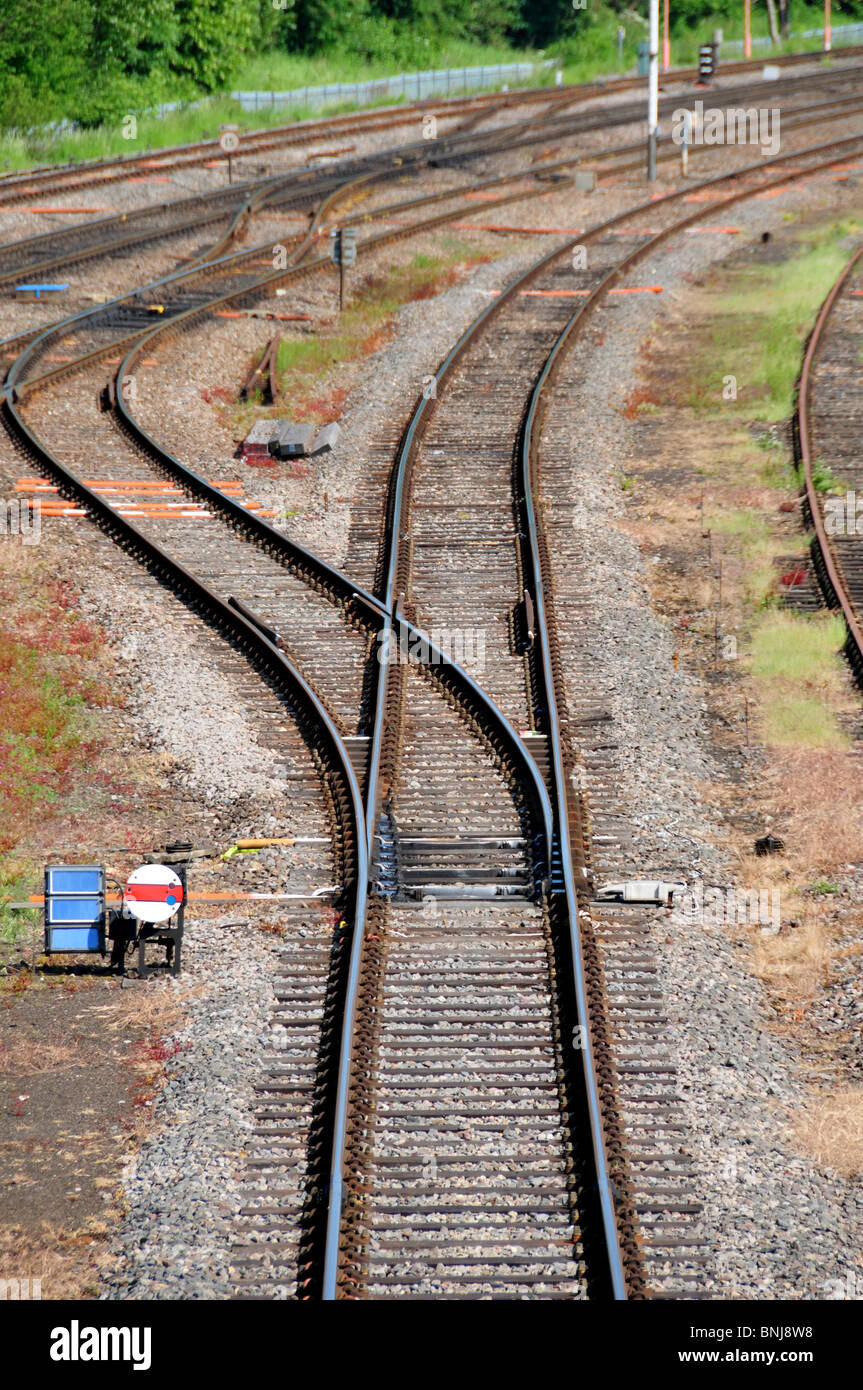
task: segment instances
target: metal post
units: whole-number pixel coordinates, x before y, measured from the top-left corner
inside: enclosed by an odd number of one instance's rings
[[[663,12],[663,38],[662,67],[663,71],[667,71],[670,67],[670,47],[669,24],[669,11],[670,5],[669,0],[663,0],[664,9]]]
[[[648,95],[648,147],[647,154],[648,162],[647,177],[650,182],[656,179],[656,155],[658,114],[659,0],[650,0],[649,13],[649,72]]]
[[[343,256],[339,259],[339,312],[342,313],[344,309],[345,283],[345,266]]]
[[[751,0],[744,0],[744,55],[745,59],[750,59],[752,54],[751,29]]]
[[[718,583],[717,588],[717,622],[721,624],[722,616],[722,593],[723,563],[721,558],[718,563],[717,579]]]
[[[831,0],[825,0],[825,16],[824,39],[824,51],[827,52],[831,51],[832,44],[831,23]]]

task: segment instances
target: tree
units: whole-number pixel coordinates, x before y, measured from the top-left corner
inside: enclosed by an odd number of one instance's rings
[[[225,88],[233,77],[254,36],[259,19],[258,0],[175,0],[175,14],[179,29],[176,50],[172,60],[172,68],[178,74],[191,80],[197,87],[210,92]]]
[[[312,52],[349,46],[352,39],[357,37],[362,23],[370,18],[372,14],[370,0],[296,0],[295,17],[296,47],[303,51]]]
[[[68,114],[69,103],[88,76],[88,51],[93,21],[93,5],[86,0],[13,0],[5,8],[0,29],[0,125],[22,127]]]
[[[96,0],[91,45],[94,72],[99,73],[106,68],[147,77],[155,68],[166,70],[173,60],[180,35],[180,27],[173,0]]]
[[[587,7],[575,8],[572,0],[522,0],[521,17],[517,27],[517,37],[532,46],[542,48],[553,42],[572,36],[591,21],[591,12]]]

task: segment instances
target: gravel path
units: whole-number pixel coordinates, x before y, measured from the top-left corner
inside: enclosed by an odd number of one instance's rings
[[[128,1217],[113,1243],[111,1263],[102,1278],[102,1298],[228,1298],[232,1289],[227,1267],[233,1227],[242,1201],[239,1180],[242,1151],[254,1122],[247,1102],[261,1059],[272,998],[271,960],[275,947],[235,918],[207,920],[190,913],[184,936],[184,974],[177,982],[129,983],[135,991],[172,990],[184,999],[185,1022],[171,1039],[181,1050],[170,1065],[172,1073],[154,1107],[154,1128],[121,1175]]]

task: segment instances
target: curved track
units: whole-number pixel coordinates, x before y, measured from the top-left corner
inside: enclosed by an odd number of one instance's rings
[[[296,123],[250,132],[243,136],[242,158],[330,137],[398,127],[431,110],[444,116],[465,116],[464,127],[502,109],[545,100],[549,109],[613,93],[640,89],[644,79],[625,77],[592,82],[574,87],[537,89],[454,98],[427,99],[396,111],[387,108]],[[0,204],[20,201],[47,191],[54,193],[122,180],[131,176],[173,168],[193,167],[222,156],[216,139],[208,139],[188,144],[76,164],[70,167],[47,166],[0,176]],[[818,61],[818,53],[801,53],[771,58],[773,64],[787,69]],[[755,72],[764,65],[762,59],[722,64],[722,75]],[[863,50],[863,46],[851,46],[832,53],[831,62],[853,61]],[[699,75],[695,68],[673,70],[667,74],[668,81],[695,81]]]
[[[373,947],[355,938],[353,1028],[342,1049],[324,1297],[567,1297],[636,1294],[643,1289],[632,1190],[616,1115],[619,1081],[604,1031],[601,969],[592,943],[585,960],[578,917],[576,870],[583,848],[583,829],[571,793],[571,753],[561,731],[562,685],[550,561],[532,499],[535,452],[545,394],[568,341],[618,279],[669,236],[706,216],[702,209],[629,246],[616,242],[615,264],[598,273],[582,310],[568,318],[522,307],[530,295],[555,297],[555,283],[573,283],[559,249],[522,276],[468,330],[437,373],[435,392],[417,406],[394,466],[380,597],[393,650],[419,635],[402,616],[464,632],[480,622],[500,633],[484,683],[508,703],[549,789],[552,820],[551,875],[533,857],[533,825],[520,811],[520,789],[498,748],[499,777],[514,789],[510,804],[489,775],[465,815],[464,789],[478,773],[454,723],[425,692],[408,659],[387,663],[379,677],[367,806],[376,891],[390,902],[372,907]],[[669,1164],[669,1188],[643,1196],[639,1213],[667,1217],[650,1228],[651,1261],[668,1286],[690,1277],[696,1245],[687,1219],[693,1212]],[[643,1108],[664,1103],[668,1061],[649,1054],[637,1070]],[[623,1010],[644,1010],[641,959],[636,982],[617,980]],[[819,148],[807,154],[813,171],[861,148],[859,137],[831,159]],[[795,161],[794,172],[761,183],[775,188],[799,176],[805,151],[774,162]],[[519,433],[524,398],[512,374],[536,377]],[[580,1074],[562,1040],[573,1025],[578,1031]],[[480,339],[490,319],[507,353]],[[711,207],[713,213],[755,192],[744,187]],[[415,665],[422,669],[433,645],[426,642]],[[513,600],[509,654],[503,634]],[[676,194],[650,207],[662,215]],[[488,550],[471,566],[470,547]],[[520,436],[514,475],[511,443]],[[532,913],[522,900],[539,895]]]
[[[840,608],[847,628],[847,653],[858,680],[863,682],[863,504],[863,411],[860,394],[860,359],[863,342],[863,291],[858,273],[863,247],[854,254],[822,306],[808,343],[798,389],[796,442],[804,479],[806,507],[814,529],[812,551],[815,569],[829,605]],[[832,492],[825,491],[816,478],[816,460],[836,482]]]
[[[860,136],[719,176],[702,186],[749,179],[725,200],[668,224],[658,236],[615,240],[616,254],[573,317],[554,293],[570,243],[542,259],[495,301],[454,348],[438,373],[439,402],[420,401],[394,465],[377,591],[367,592],[198,478],[150,440],[124,409],[137,467],[157,466],[227,519],[212,558],[187,551],[158,526],[135,527],[37,437],[21,410],[46,391],[46,380],[16,376],[6,386],[4,410],[17,438],[104,529],[228,635],[285,692],[317,755],[337,826],[346,926],[320,960],[313,987],[296,974],[280,999],[286,1029],[305,1033],[306,1080],[273,1067],[262,1082],[260,1185],[249,1203],[244,1293],[465,1296],[622,1296],[643,1290],[632,1199],[614,1114],[616,1076],[602,1028],[601,982],[584,952],[576,898],[582,831],[570,798],[551,571],[533,496],[538,413],[561,350],[614,282],[670,234],[733,202],[842,160],[863,146]],[[449,541],[486,541],[474,491],[496,488],[495,537],[507,526],[501,562],[459,590],[440,556],[417,562],[416,530],[443,505],[434,475],[434,434],[457,395],[458,373],[490,324],[533,345],[521,372],[498,383],[507,422],[477,457],[477,477],[465,475],[467,524],[451,515]],[[255,551],[264,558],[284,606],[283,638],[300,646],[303,628],[301,584],[318,623],[326,603],[342,608],[339,630],[301,658],[315,673],[314,683],[279,647],[268,613],[232,608],[227,591]],[[450,628],[469,628],[476,613],[499,629],[508,609],[509,651],[501,640],[491,654],[498,701],[419,629],[435,624],[435,602]],[[662,216],[684,190],[592,229],[593,240],[645,211]],[[363,675],[347,693],[325,648],[338,644],[338,663]],[[364,659],[346,657],[345,633],[364,633]],[[405,639],[409,661],[377,657]],[[785,164],[795,169],[770,179],[769,167]]]

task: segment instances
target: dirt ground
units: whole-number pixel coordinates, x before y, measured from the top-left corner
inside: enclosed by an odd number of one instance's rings
[[[108,976],[100,966],[54,967],[32,976],[28,970],[7,975],[0,986],[0,1279],[40,1280],[42,1299],[94,1297],[102,1250],[118,1217],[119,1178],[122,1166],[143,1131],[167,1053],[161,1038],[171,1019],[166,996],[158,986]]]

